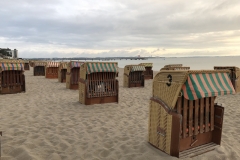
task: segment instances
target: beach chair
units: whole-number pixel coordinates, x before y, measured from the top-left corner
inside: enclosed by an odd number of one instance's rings
[[[45,78],[52,79],[58,79],[58,74],[59,62],[46,62],[45,71]]]
[[[33,67],[33,75],[36,76],[45,76],[45,68],[46,62],[34,62]]]
[[[239,79],[240,73],[240,69],[238,67],[234,66],[214,66],[214,70],[221,70],[225,69],[230,70],[230,78],[233,86],[236,92],[236,93],[240,92],[240,77]]]
[[[29,61],[24,61],[24,70],[30,70]]]
[[[30,67],[34,67],[34,61],[29,61],[29,63]]]
[[[58,73],[58,82],[64,83],[65,81],[66,83],[66,79],[67,67],[67,63],[69,62],[60,62]]]
[[[79,99],[80,103],[87,105],[106,103],[118,102],[119,90],[119,84],[117,79],[116,78],[116,74],[118,71],[118,64],[113,62],[114,63],[108,62],[87,62],[82,65],[80,69],[79,90]]]
[[[124,68],[123,82],[123,86],[126,87],[130,88],[133,87],[144,87],[144,76],[143,72],[145,71],[145,66],[141,65],[126,65]]]
[[[161,68],[160,71],[165,70],[190,70],[190,67],[163,67],[165,68]]]
[[[138,65],[144,65],[145,67],[145,71],[142,73],[144,74],[144,78],[145,80],[149,79],[153,79],[153,73],[152,66],[153,68],[153,63],[141,63]]]
[[[67,68],[66,81],[66,88],[69,89],[78,90],[79,88],[78,84],[79,82],[79,78],[80,68],[83,63],[84,65],[84,62],[75,61],[72,61],[68,62]]]
[[[152,96],[150,100],[149,115],[149,134],[148,139],[149,143],[166,153],[172,156],[183,158],[190,156],[195,156],[211,150],[221,143],[224,108],[220,105],[213,102],[218,95],[234,94],[235,92],[229,77],[229,71],[225,70],[201,70],[197,71],[191,70],[187,71],[181,70],[175,71],[170,70],[166,71],[160,71],[154,78]]]
[[[8,94],[24,92],[26,91],[25,84],[24,66],[24,63],[15,63],[5,62],[1,62],[0,65],[0,94]]]
[[[169,65],[165,65],[164,68],[179,67],[182,67],[184,65],[180,64],[167,64]]]

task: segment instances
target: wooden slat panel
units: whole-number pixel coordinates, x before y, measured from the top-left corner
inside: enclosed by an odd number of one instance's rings
[[[197,135],[198,133],[198,127],[199,123],[198,125],[199,121],[198,123],[199,119],[199,100],[197,100],[199,99],[195,100],[195,108],[194,113],[195,111],[194,116],[194,135]]]
[[[203,121],[204,117],[204,100],[202,97],[200,100],[200,133],[203,133],[204,131],[203,127],[203,123],[204,119]]]
[[[187,122],[187,112],[188,104],[188,100],[184,98],[183,113],[183,125],[182,123],[183,128],[182,132],[183,134],[183,138],[186,138],[187,134],[186,136]]]
[[[189,123],[188,121],[189,127],[188,125],[189,131],[189,136],[192,136],[193,134],[192,128],[193,126],[193,100],[190,100],[189,103]]]
[[[210,110],[211,114],[210,112],[211,115],[210,120],[210,127],[212,132],[214,129],[214,99],[216,98],[212,97],[209,99],[211,100],[210,104],[211,110],[210,108],[211,112]]]
[[[204,99],[206,100],[205,103],[206,107],[205,105],[206,108],[205,109],[205,132],[208,132],[209,130],[209,98],[207,97]]]

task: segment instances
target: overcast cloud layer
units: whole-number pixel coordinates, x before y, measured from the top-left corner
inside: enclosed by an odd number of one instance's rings
[[[1,21],[0,34],[0,47],[5,48],[18,49],[20,57],[65,57],[88,56],[134,56],[138,55],[145,56],[167,56],[220,55],[240,55],[240,0],[211,0],[207,1],[173,0],[143,0],[139,1],[133,0],[90,0],[86,1],[72,0],[13,0],[3,1],[0,1],[0,17]]]

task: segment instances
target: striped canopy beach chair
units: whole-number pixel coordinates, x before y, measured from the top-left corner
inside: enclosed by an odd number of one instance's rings
[[[225,69],[230,70],[230,78],[233,86],[236,92],[236,93],[240,92],[240,76],[239,78],[240,74],[240,69],[238,67],[234,66],[214,66],[214,70],[223,70]]]
[[[126,65],[124,68],[123,83],[124,83],[123,86],[126,87],[130,88],[133,87],[144,87],[144,79],[145,81],[144,76],[145,66],[143,65]]]
[[[45,74],[45,78],[52,79],[58,79],[58,72],[59,62],[46,62],[46,64],[45,71],[46,69]]]
[[[79,89],[78,82],[79,84],[79,79],[80,69],[81,65],[85,63],[83,62],[75,61],[72,61],[68,62],[67,68],[66,81],[66,88],[69,89],[77,90]]]
[[[33,75],[36,76],[45,76],[45,70],[46,62],[36,61],[35,61],[33,65]]]
[[[24,66],[24,63],[18,63],[4,62],[0,62],[0,94],[7,94],[24,92],[26,91],[25,84]]]
[[[86,62],[81,66],[80,70],[79,91],[79,99],[80,103],[87,105],[95,104],[106,103],[118,102],[119,88],[119,84],[117,78],[116,80],[116,75],[118,72],[118,64],[114,62]]]
[[[58,82],[64,83],[65,81],[66,83],[66,79],[67,67],[67,63],[69,62],[60,62],[58,73]]]
[[[213,149],[221,143],[222,128],[223,120],[224,108],[214,102],[216,97],[221,95],[234,94],[235,92],[229,77],[229,71],[225,70],[217,70],[219,71],[211,70],[190,71],[179,70],[177,71],[170,70],[166,71],[161,71],[154,77],[153,86],[152,97],[150,101],[149,120],[149,143],[166,153],[172,156],[185,158],[185,157],[198,155]]]
[[[168,64],[170,65],[165,65],[164,67],[160,69],[160,71],[165,70],[190,70],[190,67],[183,66],[182,64]]]
[[[29,61],[26,61],[25,59],[24,64],[24,70],[30,70],[30,68]]]
[[[142,73],[144,74],[144,78],[145,80],[149,79],[153,79],[153,73],[152,66],[153,68],[153,63],[141,63],[138,65],[144,65],[145,67],[145,71]]]

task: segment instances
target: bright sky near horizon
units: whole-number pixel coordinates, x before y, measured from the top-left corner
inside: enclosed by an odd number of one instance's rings
[[[1,24],[0,31],[0,48],[6,48],[17,49],[20,57],[26,58],[39,57],[75,57],[82,56],[86,57],[105,56],[177,56],[217,56],[240,55],[240,0],[200,0],[196,1],[188,0],[143,0],[139,1],[133,0],[73,0],[13,0],[3,1],[0,1],[0,13]]]

